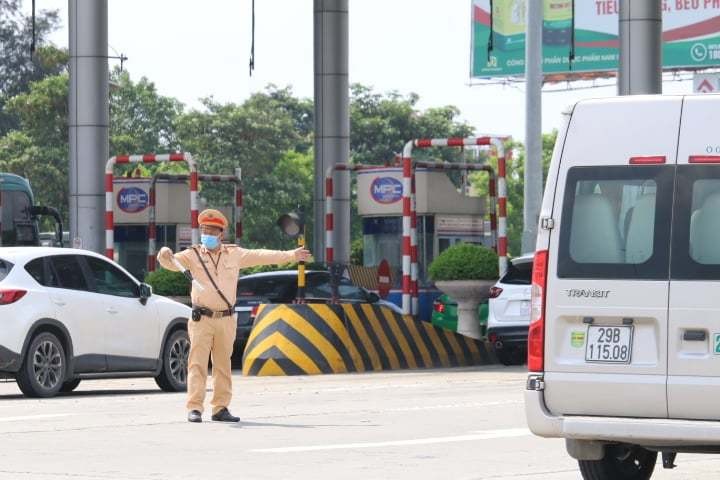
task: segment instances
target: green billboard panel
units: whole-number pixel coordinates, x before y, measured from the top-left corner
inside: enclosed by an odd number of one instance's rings
[[[617,0],[531,0],[543,2],[543,73],[558,75],[591,72],[616,71],[619,60],[618,18],[619,8]],[[472,33],[471,76],[477,78],[522,76],[524,72],[526,2],[530,0],[472,0]],[[720,66],[720,0],[664,0],[663,5],[663,69],[693,69]]]

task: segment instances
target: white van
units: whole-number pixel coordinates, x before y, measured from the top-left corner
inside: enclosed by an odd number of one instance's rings
[[[649,479],[661,452],[664,467],[672,468],[677,452],[720,453],[720,95],[692,96],[633,96],[578,102],[568,113],[555,147],[543,201],[534,267],[528,350],[529,376],[525,396],[528,425],[535,435],[566,438],[568,453],[578,460],[584,479]]]

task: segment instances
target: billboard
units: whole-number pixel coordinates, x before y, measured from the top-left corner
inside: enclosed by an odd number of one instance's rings
[[[619,0],[493,0],[472,0],[472,16],[471,77],[483,78],[524,75],[526,1],[543,1],[543,71],[546,75],[612,71],[617,70],[619,61],[619,45],[618,30]],[[720,66],[720,0],[663,0],[663,69],[694,69]],[[489,9],[492,2],[492,15]]]

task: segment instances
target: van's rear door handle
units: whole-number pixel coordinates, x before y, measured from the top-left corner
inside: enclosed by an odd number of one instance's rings
[[[706,341],[706,331],[702,330],[686,330],[683,335],[683,341]]]

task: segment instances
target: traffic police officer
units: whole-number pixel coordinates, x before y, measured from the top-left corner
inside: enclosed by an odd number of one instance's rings
[[[223,235],[228,225],[227,219],[217,210],[203,210],[198,218],[201,230],[201,245],[192,247],[174,255],[177,260],[202,284],[204,290],[192,289],[193,321],[188,321],[188,331],[191,344],[188,362],[188,422],[201,422],[208,370],[208,357],[212,356],[213,374],[212,421],[239,422],[239,418],[230,414],[228,408],[232,395],[231,372],[231,357],[236,334],[236,320],[233,308],[236,301],[237,285],[240,269],[258,265],[280,264],[295,261],[307,261],[310,257],[310,252],[303,248],[286,251],[258,249],[247,249],[232,245],[222,244]],[[168,270],[179,271],[173,261],[173,252],[165,246],[158,253],[158,262]]]

